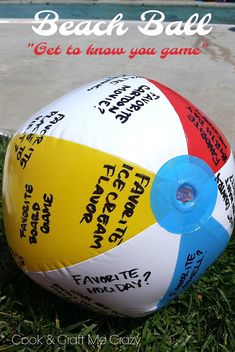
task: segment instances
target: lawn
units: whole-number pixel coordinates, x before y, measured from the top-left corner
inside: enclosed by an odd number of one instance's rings
[[[1,253],[0,270],[0,351],[54,351],[70,351],[103,352],[107,351],[146,352],[188,352],[231,352],[235,351],[235,236],[221,257],[207,272],[201,280],[163,309],[151,316],[139,319],[125,319],[109,317],[88,311],[77,306],[70,304],[42,289],[31,281],[14,263],[9,251],[4,234],[1,210],[0,229],[0,249]],[[0,138],[0,180],[2,180],[3,163],[8,139]]]

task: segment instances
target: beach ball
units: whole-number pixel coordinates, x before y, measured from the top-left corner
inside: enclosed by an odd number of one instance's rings
[[[20,268],[33,280],[43,287],[71,302],[78,303],[99,312],[120,316],[137,317],[152,313],[164,306],[199,278],[224,250],[233,231],[235,206],[235,171],[233,155],[227,140],[215,124],[200,110],[182,96],[156,81],[135,75],[121,75],[102,79],[74,90],[41,110],[20,127],[10,141],[5,160],[3,184],[4,223],[8,243],[13,256]]]

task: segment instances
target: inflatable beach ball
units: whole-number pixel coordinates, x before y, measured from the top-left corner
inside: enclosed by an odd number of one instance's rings
[[[191,103],[172,90],[152,80],[137,76],[124,75],[107,78],[91,83],[71,92],[38,112],[17,131],[10,142],[5,161],[3,187],[4,217],[6,234],[10,249],[18,265],[31,279],[52,292],[70,301],[107,314],[137,317],[151,313],[161,308],[197,280],[225,249],[233,229],[235,208],[235,186],[234,161],[230,146],[224,136],[211,120]]]

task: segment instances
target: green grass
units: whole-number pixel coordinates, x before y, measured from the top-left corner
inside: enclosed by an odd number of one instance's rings
[[[235,274],[235,237],[231,242],[216,264],[211,267],[200,281],[164,308],[150,317],[138,319],[125,319],[108,317],[82,309],[81,307],[70,304],[42,289],[31,281],[14,263],[9,251],[4,234],[1,211],[0,230],[0,351],[68,351],[105,352],[109,351],[146,352],[198,352],[235,352]],[[38,337],[43,344],[29,345],[13,345],[12,338],[16,334],[26,337]],[[2,172],[7,140],[1,138],[0,145],[0,182],[2,179]],[[126,337],[140,337],[140,342],[134,345],[126,344]],[[57,342],[57,337],[66,336],[69,342],[63,345]],[[98,340],[92,345],[91,340],[99,336],[107,339],[103,345]],[[119,341],[115,338],[115,334],[125,339]],[[111,344],[110,337],[114,339],[119,344]],[[54,340],[55,344],[50,344],[50,335]],[[81,343],[74,344],[76,340]]]

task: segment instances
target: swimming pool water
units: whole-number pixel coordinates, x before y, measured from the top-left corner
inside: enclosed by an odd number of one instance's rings
[[[155,9],[163,12],[166,17],[166,21],[173,21],[182,20],[184,21],[195,12],[199,13],[200,17],[208,13],[208,12],[212,13],[212,18],[211,23],[218,24],[235,24],[235,7],[227,4],[223,7],[214,7],[197,5],[193,6],[182,5],[176,6],[171,5],[169,6],[146,5],[142,4],[137,5],[109,4],[100,4],[96,3],[86,4],[53,4],[45,3],[41,4],[37,3],[38,4],[0,4],[0,18],[34,18],[35,13],[42,10],[52,10],[57,12],[62,20],[70,18],[77,19],[111,19],[118,13],[122,12],[124,16],[123,20],[140,20],[140,16],[142,12]]]

